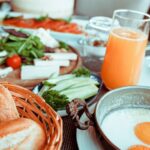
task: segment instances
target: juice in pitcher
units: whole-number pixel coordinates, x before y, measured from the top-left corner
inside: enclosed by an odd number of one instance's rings
[[[102,67],[101,74],[102,79],[105,85],[108,89],[112,89],[124,86],[135,85],[137,84],[140,76],[141,67],[142,65],[142,61],[144,57],[146,44],[147,44],[147,35],[141,31],[123,27],[116,27],[118,28],[113,28],[110,33],[109,40],[108,40],[106,53]]]

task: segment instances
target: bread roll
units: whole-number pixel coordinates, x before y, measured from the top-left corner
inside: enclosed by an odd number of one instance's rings
[[[15,105],[15,103],[11,94],[4,86],[0,85],[0,123],[4,121],[7,121],[19,118],[19,114]]]
[[[0,150],[12,149],[19,150],[43,150],[46,143],[46,136],[44,131],[42,127],[37,123],[30,119],[23,118],[19,118],[19,119],[12,120],[7,122],[4,122],[0,124]]]

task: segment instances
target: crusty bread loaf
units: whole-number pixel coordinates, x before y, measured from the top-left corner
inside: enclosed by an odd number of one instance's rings
[[[23,118],[19,118],[19,119],[12,120],[7,122],[4,122],[0,124],[0,150],[12,149],[19,150],[43,150],[46,143],[46,135],[43,129],[39,124],[34,121],[30,119]]]
[[[6,121],[15,119],[19,118],[19,114],[15,105],[15,103],[11,94],[4,86],[0,85],[0,123]]]

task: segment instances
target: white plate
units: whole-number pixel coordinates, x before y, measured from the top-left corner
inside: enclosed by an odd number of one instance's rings
[[[89,127],[89,129],[87,130],[80,130],[78,128],[76,134],[77,142],[79,150],[104,150],[104,149],[101,143],[96,134],[94,127]],[[88,120],[86,115],[85,114],[85,113],[81,116],[80,121],[83,122],[85,121]],[[90,112],[93,113],[95,107],[95,103],[94,105],[90,107]]]
[[[143,64],[142,70],[140,78],[138,85],[145,86],[150,86],[150,56],[146,56],[148,57],[145,57]]]

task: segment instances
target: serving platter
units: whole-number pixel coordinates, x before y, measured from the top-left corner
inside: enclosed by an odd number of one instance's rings
[[[31,89],[36,85],[40,83],[42,81],[46,79],[47,78],[33,79],[27,80],[29,79],[22,80],[21,77],[21,68],[17,69],[15,69],[4,77],[2,77],[0,78],[0,82],[4,82],[4,81],[15,84],[20,85],[29,89]],[[65,74],[70,73],[75,69],[76,69],[81,66],[82,62],[82,60],[78,50],[75,48],[74,48],[67,44],[68,51],[63,53],[75,53],[77,57],[76,56],[76,60],[69,60],[69,65],[65,66],[61,66],[59,72],[60,75]],[[11,28],[4,28],[4,26],[1,32],[0,30],[2,36],[4,32],[4,30],[9,30],[10,33],[10,30],[17,31],[19,30],[15,30]],[[27,32],[23,31],[26,33],[26,32],[30,35],[34,34],[33,32],[29,32],[25,31]],[[0,68],[1,70],[1,68],[5,68],[5,65],[1,65]],[[56,51],[58,54],[59,52],[58,50],[58,52]],[[60,42],[60,41],[61,40],[57,41]],[[28,75],[28,72],[27,73]]]
[[[6,81],[7,82],[15,84],[20,85],[29,89],[31,89],[36,85],[43,81],[44,80],[46,79],[42,79],[26,80],[21,80],[20,75],[21,70],[20,69],[16,69],[14,70],[5,77],[4,78],[0,78],[0,82]],[[81,66],[82,62],[81,56],[80,55],[78,51],[79,50],[74,49],[76,48],[70,47],[71,52],[76,53],[78,57],[77,60],[74,60],[70,61],[70,66],[66,67],[61,67],[60,70],[60,74],[65,74],[70,73],[75,69],[76,69]]]
[[[50,29],[48,25],[48,27],[44,27],[42,28],[49,29],[52,33],[68,35],[82,36],[80,35],[84,34],[84,29],[86,25],[88,22],[88,20],[83,20],[75,18],[77,17],[72,17],[70,21],[70,18],[68,22],[68,20],[64,20],[58,19],[56,20],[58,23],[56,30],[54,29]],[[46,16],[42,16],[38,14],[27,13],[15,12],[0,12],[0,25],[3,26],[7,26],[12,27],[12,26],[17,28],[28,29],[35,30],[43,26],[41,26],[37,25],[39,26],[34,28],[30,27],[22,27],[18,25],[13,25],[12,23],[8,24],[10,23],[4,23],[4,20],[6,16],[13,17],[21,17],[25,19],[32,19],[37,18],[44,17]],[[67,29],[68,27],[67,27],[64,29],[68,31],[60,31],[62,30],[58,31],[60,30],[57,31],[57,28],[63,26],[63,24],[67,23],[65,24],[68,25],[72,24],[72,26],[68,28],[70,29],[68,30]],[[77,30],[81,31],[82,32],[77,33],[73,31],[71,31],[72,28],[72,30],[76,27],[72,27],[75,26],[76,26]],[[59,21],[64,21],[64,23],[63,23],[59,25]],[[26,24],[29,25],[30,25],[31,22],[30,22],[28,23]],[[19,18],[16,19],[19,21]],[[44,24],[48,24],[46,23],[48,22],[44,23]],[[41,20],[42,21],[45,19]],[[36,23],[38,24],[38,22]]]
[[[90,98],[85,100],[85,101],[88,105],[88,106],[92,105],[95,101],[95,100],[97,97],[99,93],[99,90],[98,93],[94,96]],[[99,82],[99,89],[100,91],[101,84],[101,80],[99,76],[95,74],[91,74],[90,78],[94,80]],[[33,88],[33,92],[36,94],[38,94],[41,89],[43,86],[43,84],[41,83],[39,84]],[[62,116],[66,116],[67,114],[65,108],[62,110],[58,110],[57,112]],[[81,109],[80,107],[79,109]]]

